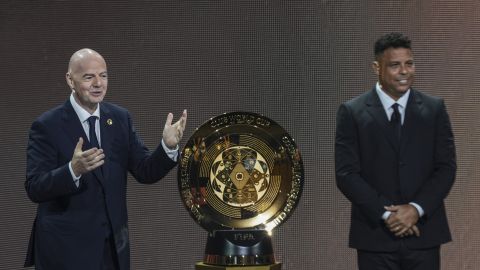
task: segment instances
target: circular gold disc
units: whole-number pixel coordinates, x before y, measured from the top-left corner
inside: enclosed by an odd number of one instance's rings
[[[257,114],[242,112],[232,112],[212,118],[196,130],[185,146],[181,154],[178,178],[180,194],[186,207],[194,219],[204,228],[210,232],[221,229],[260,229],[271,230],[282,223],[289,217],[299,201],[303,186],[304,176],[303,165],[300,154],[293,140],[285,130],[272,120]]]

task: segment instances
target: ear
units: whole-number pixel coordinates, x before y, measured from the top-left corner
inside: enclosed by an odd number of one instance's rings
[[[372,65],[373,70],[378,77],[379,75],[379,73],[380,65],[378,61],[374,61],[373,60]]]
[[[69,86],[72,90],[74,90],[74,86],[73,79],[70,73],[68,71],[66,74],[66,81]]]

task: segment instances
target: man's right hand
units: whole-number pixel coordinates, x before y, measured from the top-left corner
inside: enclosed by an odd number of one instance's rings
[[[409,224],[408,219],[409,221],[408,215],[404,214],[406,213],[399,214],[399,212],[405,212],[398,209],[406,209],[412,205],[403,205],[401,206],[389,206],[384,208],[387,210],[392,212],[385,221],[385,224],[390,231],[396,236],[401,238],[414,235],[419,238],[420,234],[420,231],[416,224],[418,220],[418,216],[415,220],[415,214],[413,214],[414,218],[413,217],[413,222]],[[407,220],[407,222],[404,221]]]
[[[416,235],[414,236],[419,237],[420,235],[420,231],[416,225],[413,225],[413,226],[406,231],[406,232],[401,235],[397,236],[401,238],[408,236],[411,236]]]
[[[97,149],[96,147],[89,149],[85,151],[82,151],[83,142],[83,138],[81,136],[75,148],[73,156],[71,162],[72,169],[74,173],[77,177],[93,170],[104,164],[104,160],[105,156],[102,149]]]

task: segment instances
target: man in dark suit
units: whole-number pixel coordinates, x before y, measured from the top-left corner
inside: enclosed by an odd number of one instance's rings
[[[454,140],[448,115],[442,99],[427,95],[411,88],[414,80],[415,67],[410,40],[402,34],[392,33],[380,38],[375,45],[375,60],[372,64],[379,81],[373,89],[341,105],[338,111],[335,145],[336,182],[338,187],[352,204],[350,236],[349,241],[350,247],[357,249],[359,270],[389,269],[418,270],[432,270],[440,268],[440,245],[451,240],[445,209],[444,201],[454,183],[456,168]]]
[[[142,183],[153,183],[161,179],[175,166],[178,153],[178,144],[183,135],[187,117],[186,110],[176,123],[172,124],[173,114],[168,114],[164,129],[162,143],[151,153],[137,135],[131,121],[131,117],[127,110],[110,103],[102,102],[107,90],[108,78],[106,64],[102,56],[91,49],[82,49],[72,55],[66,77],[67,82],[72,90],[70,97],[65,103],[43,114],[32,123],[27,150],[27,176],[25,187],[29,198],[38,204],[37,213],[33,227],[25,266],[35,265],[37,270],[83,270],[130,269],[130,260],[126,198],[127,171]]]

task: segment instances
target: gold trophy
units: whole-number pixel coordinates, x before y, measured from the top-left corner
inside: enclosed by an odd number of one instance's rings
[[[209,120],[196,130],[185,146],[181,154],[178,176],[179,190],[185,206],[197,223],[208,231],[204,260],[196,265],[196,270],[227,269],[248,269],[255,270],[272,269],[281,270],[281,264],[275,261],[271,239],[272,230],[284,222],[292,213],[299,201],[303,187],[304,175],[302,159],[294,141],[284,129],[272,120],[260,115],[246,112],[232,112],[215,117]]]

